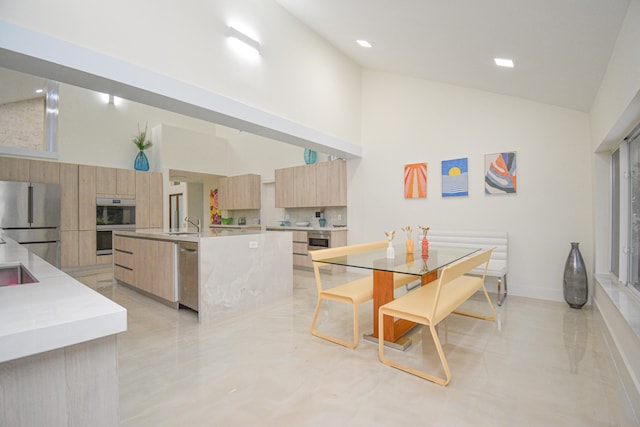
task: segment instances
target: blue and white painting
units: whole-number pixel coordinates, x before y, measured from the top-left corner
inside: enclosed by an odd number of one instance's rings
[[[468,158],[459,158],[461,159],[446,160],[442,161],[442,197],[468,196]]]

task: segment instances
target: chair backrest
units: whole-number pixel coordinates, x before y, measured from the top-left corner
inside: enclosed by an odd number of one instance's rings
[[[430,230],[427,237],[430,243],[440,246],[470,247],[485,249],[494,248],[489,265],[489,270],[500,271],[505,275],[508,271],[508,232],[498,231],[466,230]]]
[[[470,256],[452,264],[442,269],[437,285],[435,300],[433,307],[433,311],[431,314],[431,319],[436,321],[441,318],[449,314],[443,306],[439,312],[439,301],[443,294],[450,291],[455,293],[455,289],[447,289],[447,285],[457,278],[481,266],[483,271],[481,278],[475,278],[475,280],[479,280],[484,283],[487,268],[493,249],[491,248]]]
[[[388,245],[387,239],[382,241],[351,245],[325,249],[309,251],[312,259],[317,288],[319,293],[323,291],[320,275],[319,267],[321,266],[328,265],[317,260],[348,255],[356,253],[365,252],[373,250],[386,248]]]

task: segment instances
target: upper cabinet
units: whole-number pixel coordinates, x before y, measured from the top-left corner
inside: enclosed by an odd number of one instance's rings
[[[222,210],[250,210],[260,209],[261,205],[261,190],[260,175],[254,174],[245,174],[236,176],[220,178],[218,189],[219,208]]]
[[[56,184],[60,184],[60,164],[57,162],[34,160],[29,160],[29,178],[30,182],[35,183]]]
[[[163,226],[163,206],[162,204],[163,196],[162,173],[156,172],[151,172],[135,171],[136,224],[136,228],[158,228]]]
[[[78,222],[78,229],[87,231],[96,229],[96,193],[97,169],[95,166],[83,165],[78,165],[78,201],[79,205]]]
[[[99,197],[128,198],[135,198],[136,194],[135,187],[136,183],[135,178],[135,171],[126,169],[103,167],[96,167],[96,192]]]
[[[346,160],[334,160],[332,161],[275,170],[275,207],[282,208],[318,207],[347,206],[346,175]]]
[[[0,157],[0,180],[28,182],[30,178],[29,173],[29,160],[25,159],[5,157]]]

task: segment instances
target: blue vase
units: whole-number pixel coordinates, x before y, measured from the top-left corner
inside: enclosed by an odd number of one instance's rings
[[[149,163],[147,158],[144,152],[141,149],[137,155],[135,159],[134,166],[135,170],[146,171],[150,170],[149,169]]]
[[[309,149],[305,149],[304,152],[304,159],[306,164],[312,164],[316,163],[317,159],[317,152]]]

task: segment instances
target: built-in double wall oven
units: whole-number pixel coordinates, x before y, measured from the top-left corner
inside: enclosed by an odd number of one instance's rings
[[[96,245],[97,255],[108,255],[112,254],[112,230],[135,230],[135,199],[123,199],[97,198],[96,203]]]

